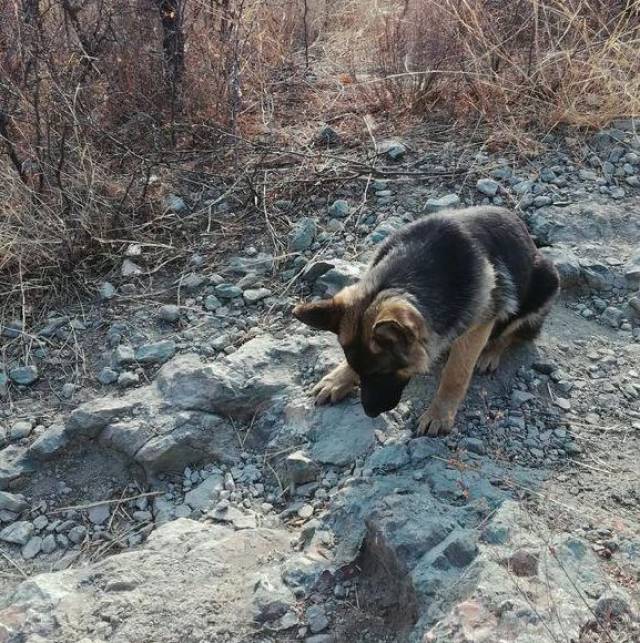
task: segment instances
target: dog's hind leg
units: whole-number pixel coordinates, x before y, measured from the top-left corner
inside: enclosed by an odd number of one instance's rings
[[[550,261],[541,257],[534,267],[528,292],[517,314],[506,321],[497,324],[492,335],[485,349],[478,360],[477,366],[478,372],[494,372],[499,365],[502,355],[506,349],[514,343],[535,340],[539,333],[546,317],[559,291],[560,283],[556,268]]]
[[[420,417],[418,425],[418,434],[422,435],[426,433],[431,436],[449,433],[453,425],[458,408],[465,396],[478,358],[486,344],[495,323],[492,321],[472,328],[453,342],[446,365],[443,370],[437,392],[428,410]]]
[[[316,396],[316,404],[321,405],[329,402],[334,403],[339,401],[348,396],[359,384],[359,378],[356,372],[350,367],[346,361],[344,361],[328,374],[315,385],[312,390],[312,394]]]

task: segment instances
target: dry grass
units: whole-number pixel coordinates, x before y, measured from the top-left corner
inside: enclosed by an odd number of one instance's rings
[[[320,122],[327,119],[358,141],[376,134],[370,114],[382,113],[390,127],[444,113],[460,121],[485,121],[495,143],[515,143],[561,124],[599,128],[615,118],[640,114],[640,0],[274,0],[268,3],[261,0],[86,0],[11,0],[0,7],[0,153],[0,295],[7,295],[33,277],[72,271],[84,260],[106,260],[122,251],[117,239],[175,244],[174,223],[162,211],[162,199],[178,170],[217,167],[223,183],[230,184],[240,159],[235,149],[242,137],[282,147],[304,148]],[[263,212],[266,189],[247,181],[257,212]],[[162,19],[176,17],[174,32],[163,31]],[[150,190],[149,178],[153,173],[168,177]],[[166,38],[179,31],[180,40]]]

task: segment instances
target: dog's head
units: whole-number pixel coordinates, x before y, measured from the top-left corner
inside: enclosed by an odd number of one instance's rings
[[[356,288],[351,287],[343,290],[332,299],[298,305],[292,313],[299,320],[316,329],[334,332],[337,336],[350,366],[360,376],[361,398],[362,406],[368,416],[374,417],[397,406],[401,398],[403,390],[413,375],[425,371],[428,365],[428,357],[425,345],[427,330],[424,318],[408,299],[398,295],[381,293],[370,302],[362,301]]]

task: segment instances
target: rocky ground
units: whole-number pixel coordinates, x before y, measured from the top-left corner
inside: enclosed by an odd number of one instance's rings
[[[332,193],[297,205],[281,200],[272,206],[290,217],[287,257],[274,257],[268,236],[212,262],[204,240],[181,270],[156,279],[145,271],[145,248],[131,244],[118,272],[99,282],[95,299],[53,313],[40,325],[18,320],[3,323],[0,374],[0,641],[150,642],[434,642],[640,641],[640,173],[640,137],[623,121],[583,142],[564,137],[547,141],[547,152],[525,162],[415,132],[409,140],[381,144],[376,176],[348,181]],[[516,208],[561,273],[564,291],[537,346],[515,350],[494,377],[476,377],[452,436],[446,439],[414,438],[415,420],[434,392],[434,376],[414,381],[399,408],[374,421],[365,417],[356,399],[331,407],[315,408],[307,390],[341,357],[334,338],[309,331],[290,318],[291,305],[302,296],[329,295],[357,278],[372,248],[399,224],[447,207],[491,202]],[[173,196],[170,208],[188,211],[191,195]]]

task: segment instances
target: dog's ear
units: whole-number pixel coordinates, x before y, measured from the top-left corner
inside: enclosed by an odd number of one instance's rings
[[[372,341],[379,347],[393,352],[399,355],[407,354],[413,343],[418,340],[424,327],[424,320],[416,309],[410,303],[403,301],[391,300],[382,304],[375,319],[372,330]]]
[[[344,312],[344,306],[332,299],[325,300],[297,305],[292,312],[293,316],[303,323],[311,327],[319,330],[328,331],[338,334],[341,322]]]

